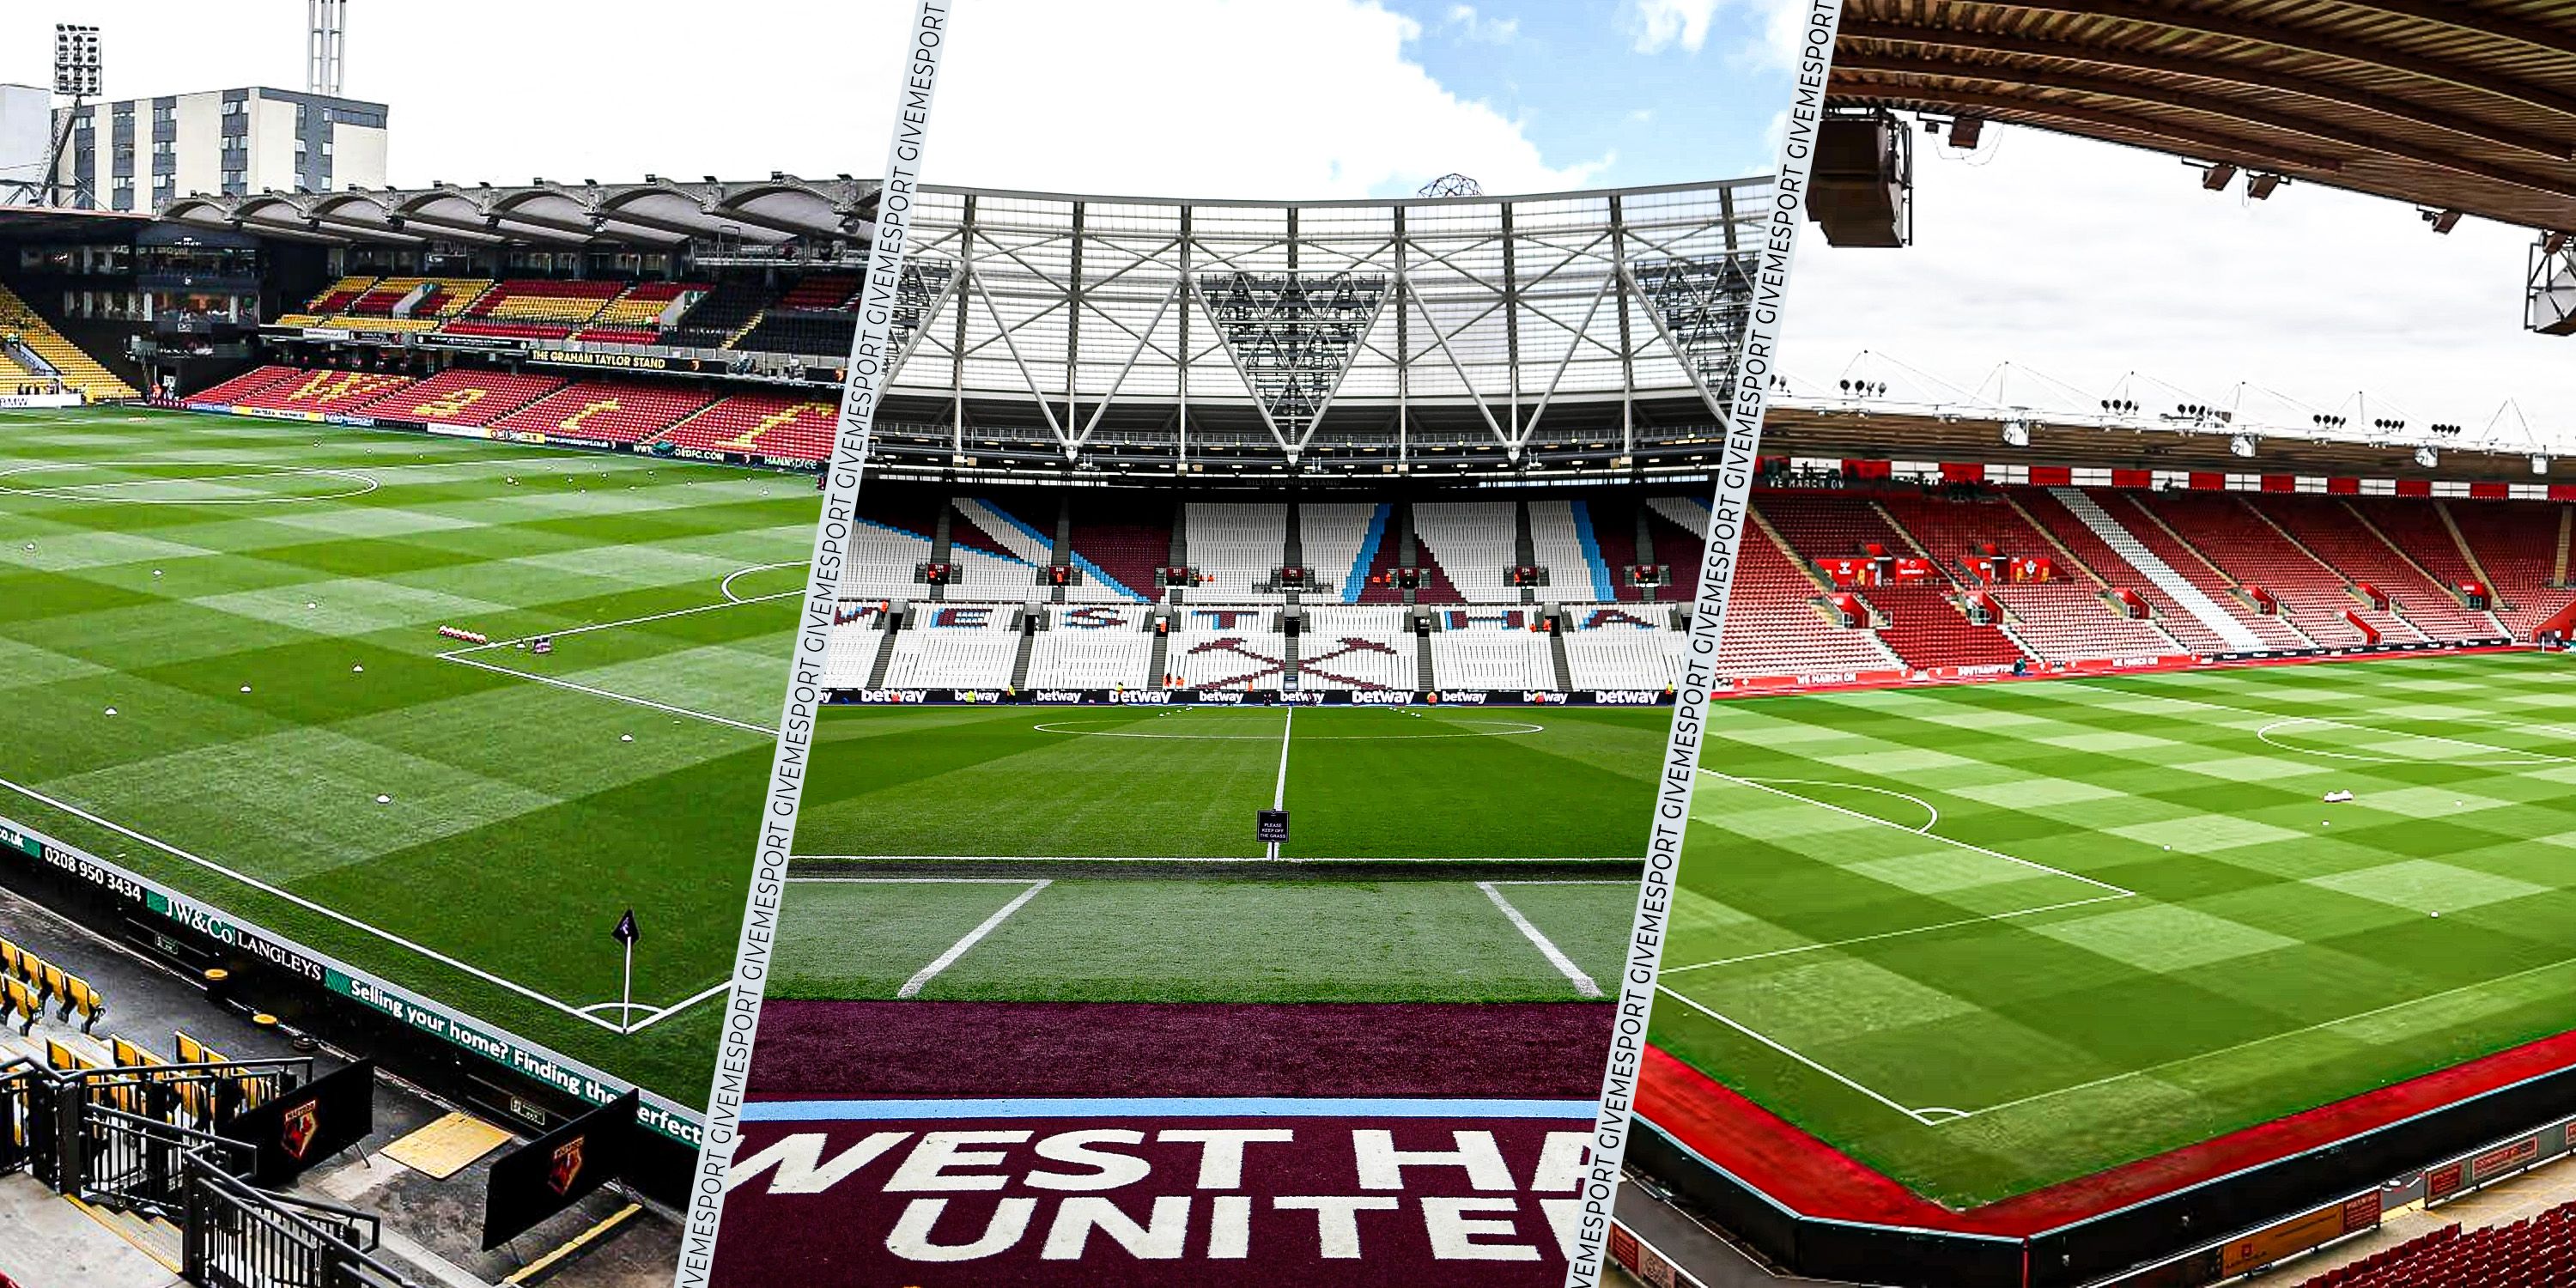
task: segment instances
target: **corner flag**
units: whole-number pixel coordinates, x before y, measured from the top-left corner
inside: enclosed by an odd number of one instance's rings
[[[613,930],[613,937],[621,943],[631,945],[641,938],[633,911],[629,909],[623,915]]]

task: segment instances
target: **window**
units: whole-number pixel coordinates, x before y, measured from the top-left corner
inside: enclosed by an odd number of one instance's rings
[[[154,108],[154,119],[157,124],[165,124],[173,122],[175,117],[175,109],[173,105],[165,104],[156,104]]]
[[[320,151],[323,156],[327,157],[333,155],[333,141],[326,139],[320,143]]]
[[[245,114],[247,103],[243,100],[228,100],[223,103],[221,114],[225,116],[236,116]]]

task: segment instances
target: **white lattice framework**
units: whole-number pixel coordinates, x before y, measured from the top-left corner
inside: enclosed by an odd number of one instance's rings
[[[915,257],[950,270],[895,379],[896,394],[948,400],[960,453],[974,434],[965,407],[978,400],[1008,400],[1031,408],[1066,461],[1081,460],[1119,410],[1157,410],[1187,455],[1195,413],[1226,409],[1292,463],[1365,425],[1403,455],[1414,417],[1432,409],[1514,460],[1547,430],[1551,411],[1577,403],[1617,403],[1617,435],[1632,437],[1636,401],[1697,399],[1707,374],[1732,360],[1732,344],[1716,349],[1676,295],[1674,265],[1737,265],[1752,249],[1771,194],[1769,178],[1536,196],[1299,203],[1197,202],[931,189],[916,208]],[[1289,385],[1276,374],[1284,350],[1305,377]]]

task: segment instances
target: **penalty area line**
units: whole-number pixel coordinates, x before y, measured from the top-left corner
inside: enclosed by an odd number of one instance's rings
[[[1605,995],[1599,984],[1565,954],[1516,907],[1506,899],[1492,881],[1479,881],[1476,885],[1538,951],[1586,998],[1599,998]]]
[[[1692,1011],[1729,1028],[1920,1124],[1928,1126],[1970,1116],[1968,1112],[1944,1107],[1909,1107],[1828,1066],[1772,1038],[1757,1031],[1670,987],[1658,984],[1656,991],[1681,1003]]]
[[[2122,896],[2131,896],[2137,893],[2121,886],[1927,831],[1922,831],[1827,802],[1702,766],[1699,772],[1736,784],[1821,808],[1864,822],[1926,837],[1947,845],[2075,881]]]
[[[897,993],[899,999],[915,999],[928,984],[1052,883],[1052,879],[1039,879],[958,940],[937,958],[910,977]]]

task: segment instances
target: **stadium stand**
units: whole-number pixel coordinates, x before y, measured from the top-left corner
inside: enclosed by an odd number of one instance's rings
[[[1146,629],[1145,610],[1135,606],[1090,605],[1049,609],[1048,629],[1038,633],[1032,642],[1026,687],[1098,689],[1145,687],[1151,679],[1152,634]]]
[[[2380,528],[2340,498],[2314,496],[2248,495],[2245,500],[2348,582],[2370,585],[2387,597],[2393,613],[2430,639],[2464,640],[2496,637],[2503,629],[2483,613],[2465,609],[2453,590],[2443,587],[2421,566],[2393,546]],[[2414,533],[2436,554],[2446,551],[2458,562],[2457,548],[2430,503],[2417,502],[2402,513],[2422,516],[2431,529]]]
[[[2576,1204],[2566,1204],[2519,1221],[2464,1232],[2456,1223],[2305,1281],[2299,1288],[2557,1288],[2576,1283]]]
[[[1309,609],[1299,641],[1299,676],[1302,687],[1412,690],[1418,682],[1418,648],[1401,609],[1329,605]]]
[[[1070,553],[1076,565],[1084,569],[1085,581],[1068,591],[1068,598],[1157,602],[1161,599],[1159,570],[1169,563],[1172,537],[1168,502],[1143,503],[1143,499],[1114,502],[1080,496],[1071,501]],[[1158,522],[1148,520],[1153,514],[1166,516]]]
[[[493,284],[442,329],[453,333],[514,336],[521,338],[563,338],[598,315],[608,302],[624,292],[624,284],[613,280],[580,280],[510,279]]]
[[[675,306],[684,312],[688,301],[709,288],[704,283],[646,282],[634,285],[604,306],[575,337],[587,341],[647,344],[658,343],[667,317],[676,317]]]
[[[2184,604],[2159,581],[2122,554],[2062,500],[2054,488],[2013,489],[2010,499],[2043,531],[2115,590],[2125,590],[2146,604],[2158,627],[2189,651],[2205,654],[2239,647]],[[2183,581],[2178,571],[2166,570],[2180,591],[2201,600],[2206,610],[2255,647],[2265,646],[2252,625],[2230,615],[2231,592],[2220,590],[2225,599],[2214,598]],[[2090,500],[2076,493],[2076,499],[2094,513],[2143,559],[2155,559],[2136,537],[2109,520]],[[2283,639],[2292,638],[2288,630],[2275,627]]]
[[[1516,562],[1516,501],[1424,502],[1411,507],[1422,565],[1442,568],[1457,597],[1453,600],[1418,593],[1417,602],[1519,603],[1519,590],[1509,585],[1509,570]]]
[[[14,336],[29,350],[55,369],[62,379],[92,401],[137,397],[136,390],[66,338],[5,284],[0,284],[0,337]]]
[[[1826,589],[1776,541],[1770,528],[1757,524],[1747,530],[1730,599],[1728,624],[1715,670],[1721,676],[1735,678],[1758,675],[1833,675],[1894,669],[1904,665],[1867,622],[1845,628],[1822,602]],[[1672,511],[1674,526],[1705,522],[1706,504],[1689,498],[1654,498],[1658,512]]]
[[[991,503],[975,498],[957,498],[953,503],[950,561],[956,566],[950,592],[968,597],[1024,601],[1044,597],[1037,570],[1051,559],[1050,540]]]
[[[2490,588],[2500,599],[2496,614],[2517,639],[2530,640],[2544,623],[2576,602],[2576,589],[2567,585],[2570,520],[2576,509],[2566,504],[2523,501],[2480,501],[2459,503],[2430,502],[2454,522],[2464,548],[2490,580]]]
[[[300,311],[281,315],[277,320],[279,325],[298,326],[322,325],[330,315],[346,312],[378,280],[372,275],[361,274],[342,277],[310,299]]]
[[[1587,497],[1582,504],[1588,515],[1592,533],[1601,557],[1612,573],[1614,582],[1612,599],[1633,602],[1647,598],[1646,589],[1629,583],[1622,570],[1655,561],[1640,554],[1638,543],[1640,507],[1633,498],[1621,495]]]
[[[1618,598],[1612,571],[1595,537],[1588,503],[1581,500],[1546,499],[1527,502],[1535,562],[1546,571],[1546,585],[1542,597],[1551,600],[1583,599],[1606,601]]]
[[[1181,687],[1233,689],[1272,688],[1279,686],[1286,654],[1286,641],[1277,624],[1282,611],[1277,606],[1192,604],[1180,609],[1168,642],[1166,668]]]
[[[1384,543],[1393,507],[1363,502],[1304,502],[1297,508],[1300,560],[1315,576],[1311,599],[1327,602],[1356,603],[1379,547]]]
[[[538,434],[544,437],[629,444],[654,438],[712,401],[712,395],[703,390],[683,386],[629,382],[584,381],[566,387],[491,423],[494,430]]]
[[[664,343],[696,348],[722,348],[758,318],[769,291],[755,282],[738,279],[721,280],[683,313],[677,325],[665,333]]]
[[[2119,501],[2132,509],[2165,521],[2173,533],[2203,558],[2243,584],[2260,588],[2274,597],[2298,629],[2323,647],[2344,647],[2368,642],[2362,630],[2346,616],[2357,617],[2390,640],[2419,640],[2421,635],[2394,615],[2370,609],[2347,590],[2345,580],[2236,495],[2224,493],[2169,492],[2158,494],[2120,494]]]
[[[1879,502],[1957,585],[1983,587],[2009,614],[2006,631],[2042,660],[2067,661],[2161,655],[2182,650],[2152,624],[2122,616],[2105,603],[2092,570],[2051,542],[1999,493],[1990,492],[1968,501],[1929,495],[1888,495]],[[2050,560],[2058,579],[2043,581],[1997,581],[1979,574],[1972,561],[1989,549],[2005,559],[2042,558]]]
[[[255,368],[191,395],[191,400],[210,404],[229,405],[291,379],[307,374],[303,368],[271,364]]]
[[[2025,658],[2022,648],[1995,626],[1974,624],[1951,599],[1953,587],[1945,578],[1919,584],[1867,586],[1858,596],[1885,615],[1878,635],[1906,664],[1916,667],[1978,667],[2007,665]],[[1873,499],[1859,495],[1819,491],[1770,493],[1755,506],[1798,554],[1808,559],[1864,554],[1872,545],[1892,554],[1916,548]]]
[[[829,459],[837,426],[837,406],[814,398],[764,393],[744,393],[726,397],[667,431],[660,439],[679,447],[705,451],[749,453],[774,461],[821,462]]]
[[[836,591],[846,597],[907,599],[924,593],[916,570],[931,559],[934,547],[930,536],[862,514],[852,533],[852,553]]]
[[[1558,685],[1548,635],[1532,628],[1536,613],[1516,607],[1470,605],[1443,609],[1434,615],[1436,628],[1430,637],[1434,683],[1444,687],[1503,689],[1554,689]]]
[[[231,399],[232,405],[271,411],[315,414],[351,413],[386,394],[413,383],[407,375],[312,369],[292,371],[285,379]]]
[[[836,620],[828,636],[822,670],[823,684],[837,688],[859,688],[868,685],[883,636],[881,601],[845,601],[836,606]]]
[[[1010,625],[1018,609],[1001,604],[919,604],[914,609],[911,622],[897,634],[884,682],[891,687],[927,686],[983,688],[1000,688],[1009,684],[1021,637]]]
[[[1677,635],[1663,619],[1667,609],[1612,603],[1565,605],[1567,627],[1564,642],[1572,688],[1659,689],[1672,682],[1674,657],[1669,637]],[[1753,543],[1754,534],[1748,534],[1748,549]],[[1767,535],[1758,544],[1769,546]]]
[[[458,368],[392,391],[358,408],[358,414],[468,427],[482,426],[527,406],[566,385],[562,378]]]
[[[1185,504],[1184,533],[1189,563],[1204,579],[1195,593],[1216,600],[1237,600],[1264,593],[1276,570],[1285,563],[1287,506],[1281,503],[1192,501]]]
[[[1661,524],[1650,526],[1654,550],[1654,562],[1670,568],[1670,584],[1660,589],[1657,600],[1688,603],[1696,596],[1700,566],[1704,551],[1708,506],[1704,500],[1686,497],[1650,497],[1645,501],[1646,511]]]

